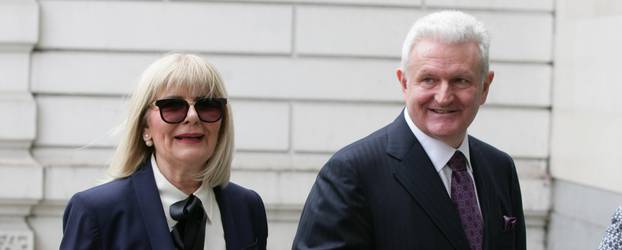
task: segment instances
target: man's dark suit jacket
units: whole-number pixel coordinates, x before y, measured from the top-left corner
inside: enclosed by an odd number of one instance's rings
[[[155,249],[172,250],[174,247],[165,216],[150,162],[148,159],[135,173],[128,177],[107,183],[76,194],[72,197],[64,213],[63,222],[64,235],[59,249]],[[220,210],[227,249],[266,249],[267,231],[267,224],[266,215],[263,203],[258,194],[233,183],[230,183],[223,188],[218,187],[214,188],[215,195]]]
[[[293,249],[390,249],[443,250],[447,249],[468,250],[469,245],[460,221],[458,212],[431,161],[407,124],[402,113],[393,123],[338,151],[321,170],[307,199],[293,244]],[[469,137],[470,158],[484,222],[484,238],[483,249],[492,250],[513,249],[526,250],[525,225],[519,183],[513,161],[509,155],[473,137]],[[514,224],[508,222],[512,217],[516,219]]]

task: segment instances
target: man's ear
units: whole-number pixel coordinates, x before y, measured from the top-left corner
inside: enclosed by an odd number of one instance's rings
[[[400,86],[402,90],[402,92],[405,92],[407,88],[407,80],[405,74],[405,73],[401,68],[397,68],[396,73],[397,78],[400,83]]]
[[[484,104],[487,99],[487,96],[489,92],[490,85],[491,85],[494,78],[494,71],[489,71],[484,80],[482,84],[482,90],[480,102],[480,105]]]

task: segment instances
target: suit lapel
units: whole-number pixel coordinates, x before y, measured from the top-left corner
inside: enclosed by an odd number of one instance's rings
[[[234,216],[230,207],[226,193],[221,186],[219,186],[214,188],[214,191],[221,215],[222,225],[223,223],[223,230],[225,235],[226,249],[241,249],[237,235]]]
[[[423,209],[437,226],[451,244],[457,249],[468,249],[469,245],[461,225],[458,213],[432,163],[422,147],[415,137],[405,121],[403,113],[390,125],[388,133],[387,153],[399,161],[393,165],[394,176],[401,185]]]
[[[489,163],[484,156],[484,154],[478,146],[476,139],[471,137],[469,140],[469,147],[471,164],[476,185],[481,210],[484,223],[484,230],[483,249],[490,249],[490,243],[492,239],[491,231],[495,225],[494,220],[490,215],[495,214],[491,212],[491,203],[496,199],[493,185],[494,179],[489,172],[493,167]]]
[[[149,160],[146,160],[139,168],[136,172],[129,177],[136,195],[137,205],[142,215],[142,219],[146,229],[152,249],[173,249],[174,247],[165,217],[160,198],[155,181],[151,165]]]

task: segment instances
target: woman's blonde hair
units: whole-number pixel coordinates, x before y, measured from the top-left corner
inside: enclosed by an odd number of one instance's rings
[[[146,113],[152,106],[159,93],[168,89],[180,89],[187,90],[191,93],[202,93],[202,96],[226,98],[227,94],[222,80],[216,69],[200,57],[195,55],[174,53],[167,55],[155,61],[144,71],[138,84],[129,101],[129,111],[127,119],[123,125],[124,129],[121,139],[108,170],[109,175],[115,179],[127,177],[135,172],[139,167],[153,152],[153,147],[147,147],[143,140],[142,133],[147,124]],[[226,104],[217,142],[213,153],[207,162],[205,167],[198,179],[203,181],[211,187],[225,185],[229,182],[231,165],[234,149],[234,131],[230,105]]]

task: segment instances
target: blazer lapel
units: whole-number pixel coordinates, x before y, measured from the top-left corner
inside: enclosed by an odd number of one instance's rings
[[[237,235],[234,216],[232,212],[232,208],[229,207],[228,197],[227,197],[225,192],[220,185],[214,188],[215,196],[220,210],[223,229],[225,235],[226,249],[241,249]]]
[[[142,219],[146,229],[152,249],[174,249],[174,247],[165,217],[159,193],[156,186],[151,164],[149,160],[145,160],[145,161],[134,174],[129,177],[137,199],[137,205],[142,215]]]
[[[394,176],[401,185],[424,210],[443,233],[449,242],[457,249],[468,249],[469,245],[461,225],[458,213],[431,161],[420,144],[415,137],[405,121],[403,113],[390,125],[388,133],[387,153],[394,158],[398,160],[398,164],[393,164]]]
[[[469,140],[470,159],[477,190],[480,206],[484,224],[484,230],[483,249],[490,249],[490,243],[492,235],[491,231],[495,224],[494,218],[489,215],[496,214],[491,212],[491,202],[496,200],[494,189],[494,179],[489,171],[493,168],[484,156],[484,152],[482,152],[475,139],[471,137]]]

